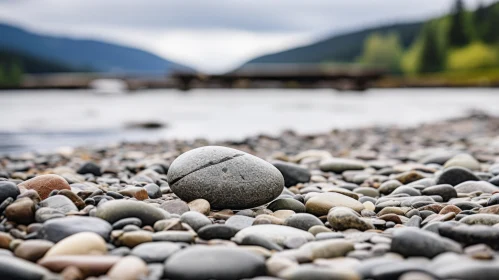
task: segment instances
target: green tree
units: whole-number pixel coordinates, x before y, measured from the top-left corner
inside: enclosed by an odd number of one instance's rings
[[[499,41],[499,4],[493,5],[487,7],[480,4],[479,8],[475,11],[474,16],[474,26],[477,34],[480,40],[486,43],[491,44],[495,43]]]
[[[448,43],[449,41],[450,46],[461,47],[467,45],[470,41],[469,35],[467,33],[465,28],[466,26],[465,22],[465,18],[464,11],[465,13],[464,5],[462,0],[456,0],[455,5],[452,12],[450,29],[448,34],[449,38]]]
[[[23,71],[21,64],[17,61],[14,61],[11,65],[10,69],[9,78],[9,84],[12,86],[18,86],[20,85],[22,81]]]
[[[425,73],[438,72],[443,70],[445,63],[445,58],[441,51],[440,51],[436,36],[437,35],[434,29],[427,25],[423,31],[423,47],[421,53],[419,65],[419,73]]]
[[[393,73],[400,73],[401,69],[400,65],[403,49],[398,34],[392,33],[384,35],[379,33],[374,33],[364,40],[364,47],[362,55],[359,59],[360,62],[366,65],[383,68]]]

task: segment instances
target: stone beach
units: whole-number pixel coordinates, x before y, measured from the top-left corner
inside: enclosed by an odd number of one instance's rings
[[[89,279],[201,279],[251,279],[260,280],[283,279],[402,280],[431,279],[494,280],[499,276],[499,138],[499,118],[476,112],[468,116],[409,128],[389,127],[371,127],[330,131],[322,134],[302,135],[287,130],[278,137],[260,135],[239,141],[175,140],[145,143],[122,143],[101,147],[62,148],[52,153],[28,153],[0,157],[0,279],[72,280]]]

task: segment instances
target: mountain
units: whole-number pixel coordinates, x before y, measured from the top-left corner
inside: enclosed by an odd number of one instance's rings
[[[162,58],[154,54],[135,48],[94,40],[77,39],[37,34],[6,24],[0,24],[0,51],[7,52],[11,52],[45,61],[49,61],[53,63],[67,68],[85,71],[91,70],[97,72],[143,74],[165,74],[173,70],[192,71],[192,69],[188,67]]]
[[[461,0],[455,0],[454,6],[449,8],[449,14],[422,22],[394,24],[376,27],[354,32],[333,36],[315,43],[287,50],[258,57],[247,62],[242,67],[249,64],[266,63],[352,63],[386,69],[391,74],[412,76],[427,73],[457,73],[482,71],[490,71],[495,77],[499,66],[499,1],[488,5],[481,5],[474,11],[465,10]]]
[[[266,55],[248,61],[247,64],[254,63],[317,63],[330,61],[339,62],[351,62],[361,55],[363,50],[364,42],[371,34],[376,33],[386,34],[394,32],[400,35],[400,39],[403,46],[407,47],[411,45],[419,33],[423,25],[422,21],[417,23],[399,24],[390,25],[367,29],[351,33],[342,34],[308,45],[284,51]]]

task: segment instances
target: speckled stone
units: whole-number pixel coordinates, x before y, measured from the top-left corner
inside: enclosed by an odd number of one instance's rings
[[[181,155],[171,164],[167,176],[168,182],[173,192],[184,201],[190,201],[200,198],[206,199],[214,209],[244,209],[262,205],[269,202],[280,194],[284,187],[284,180],[282,174],[270,163],[244,152],[224,147],[214,146],[208,146],[192,150]]]

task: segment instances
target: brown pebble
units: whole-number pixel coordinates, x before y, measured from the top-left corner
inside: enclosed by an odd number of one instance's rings
[[[123,190],[119,191],[120,194],[127,196],[136,198],[138,200],[144,200],[149,198],[149,197],[146,190],[144,188],[138,187],[130,187]]]
[[[9,249],[9,246],[11,242],[13,239],[11,235],[7,233],[3,232],[0,232],[0,248],[3,249]]]
[[[41,198],[39,194],[34,190],[27,190],[27,191],[19,195],[17,198],[18,199],[26,197],[32,200],[37,204],[41,201]]]
[[[458,207],[454,205],[448,205],[446,206],[440,210],[439,214],[444,215],[442,214],[446,214],[450,212],[454,212],[455,214],[459,214],[461,211],[462,210]]]
[[[15,256],[32,262],[36,262],[43,257],[46,253],[55,243],[45,240],[28,240],[18,245],[14,252]]]
[[[8,206],[5,211],[5,215],[8,220],[19,224],[23,224],[27,225],[34,222],[35,216],[35,203],[31,199],[27,198],[23,198],[17,200],[13,203]]]
[[[86,206],[83,200],[77,195],[70,190],[62,190],[57,194],[62,195],[63,195],[67,197],[74,203],[77,208],[81,210],[82,209]]]
[[[29,180],[25,181],[18,185],[21,189],[23,188],[27,190],[35,190],[40,196],[42,200],[47,198],[53,190],[64,190],[62,189],[70,190],[70,187],[67,181],[62,177],[58,175],[52,174],[45,175],[41,175],[33,178]]]

